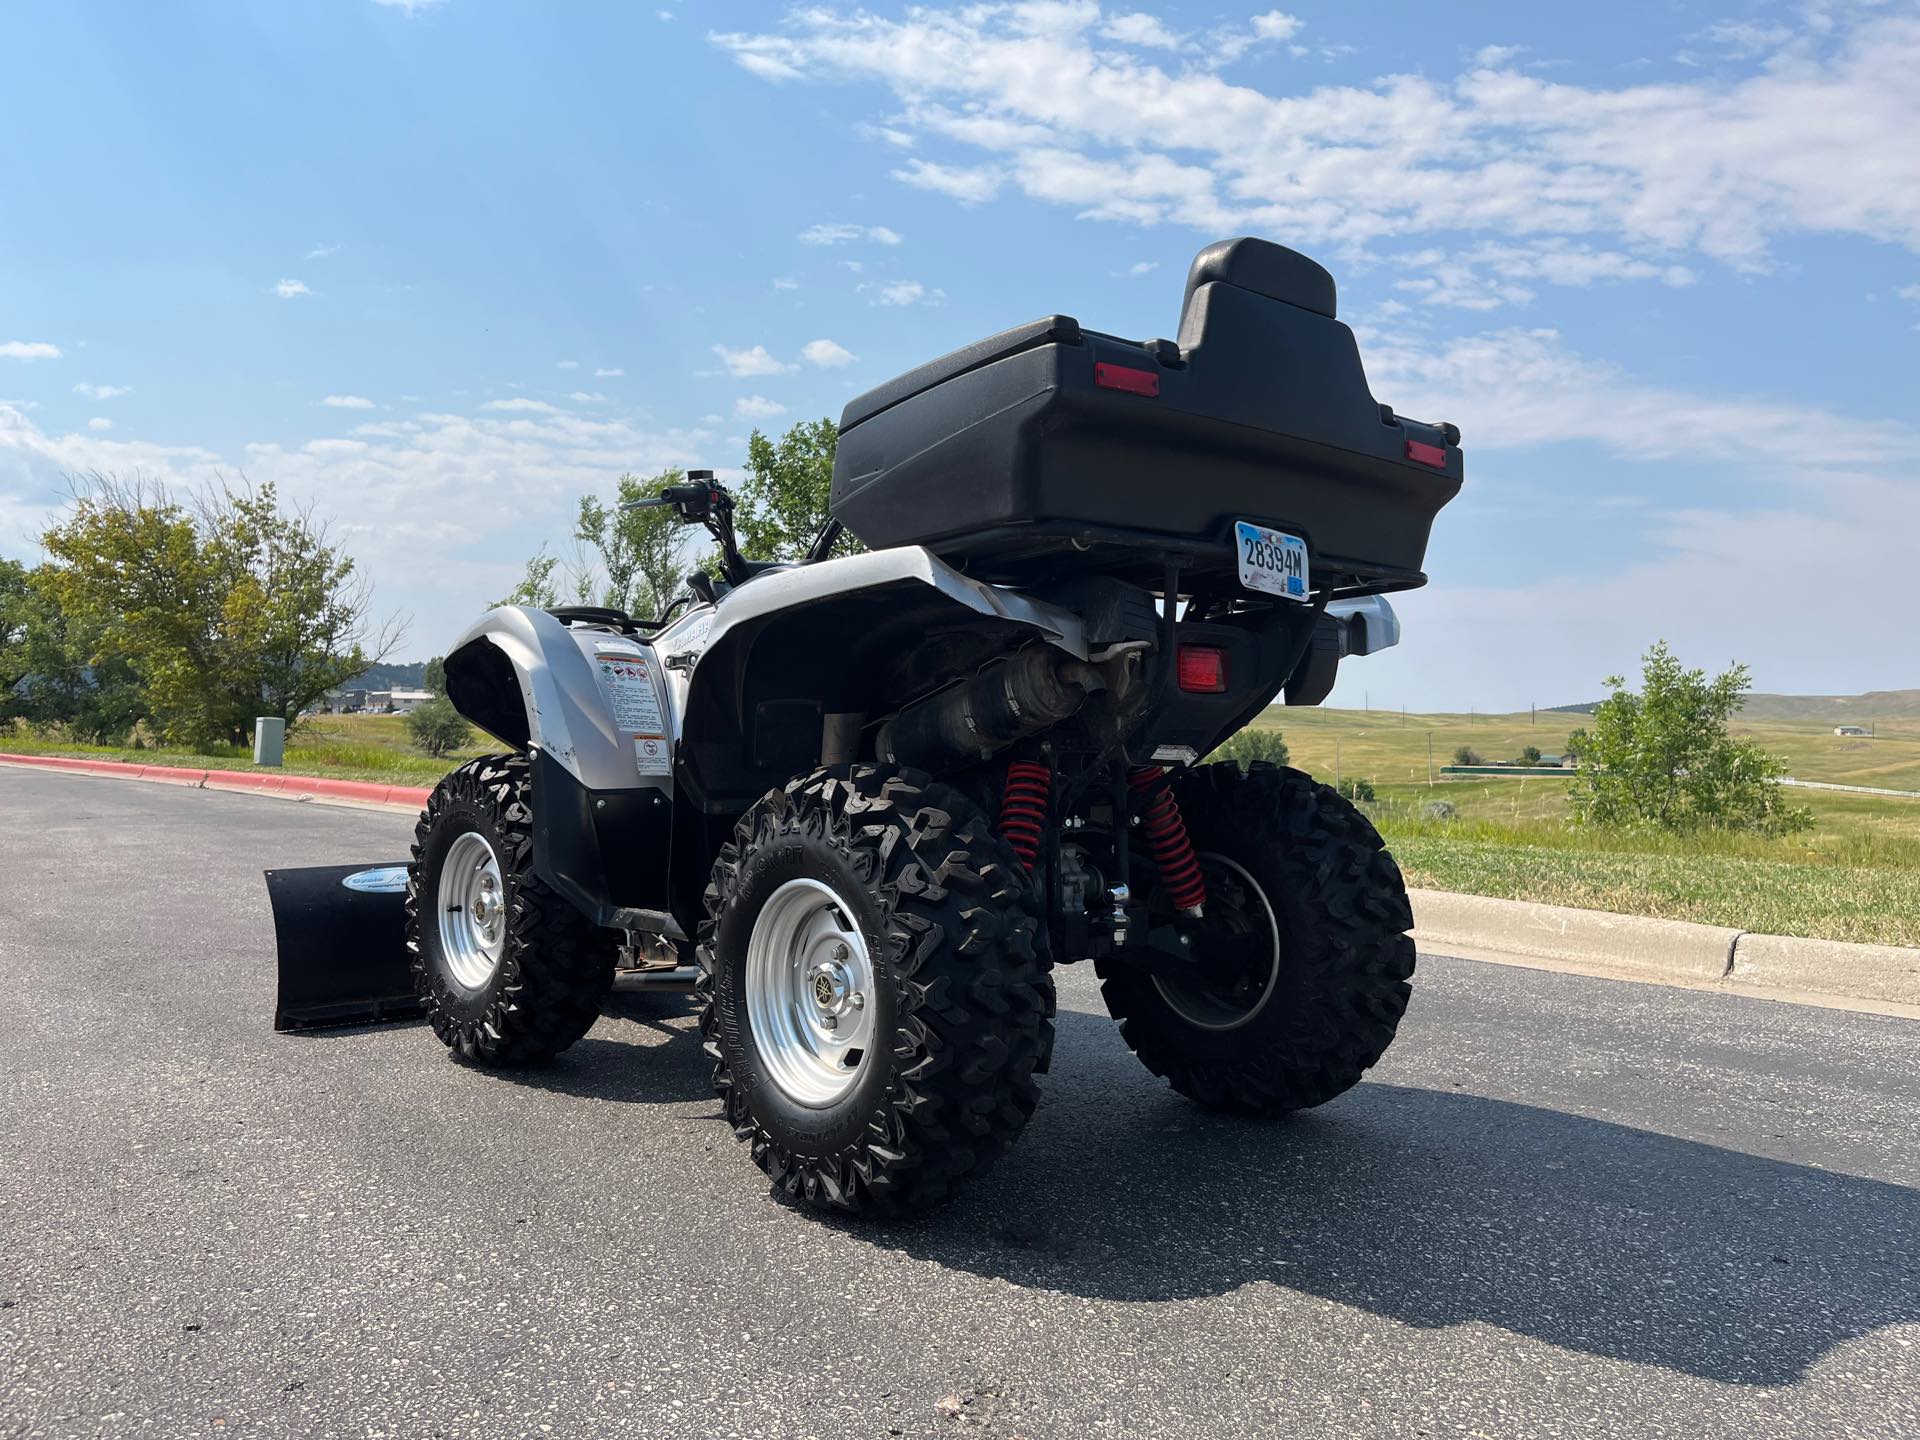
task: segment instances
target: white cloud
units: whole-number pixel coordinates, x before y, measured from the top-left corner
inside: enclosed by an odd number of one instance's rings
[[[348,394],[329,394],[322,399],[321,404],[333,408],[359,410],[375,409],[375,403],[367,397]]]
[[[800,243],[817,246],[834,246],[863,240],[887,246],[896,246],[902,243],[904,238],[901,234],[886,226],[867,226],[845,223],[824,223],[812,225],[798,234]]]
[[[1112,273],[1121,278],[1136,278],[1144,276],[1159,268],[1159,261],[1138,261],[1128,266],[1125,270]]]
[[[1901,287],[1896,293],[1902,299],[1912,301],[1920,301],[1920,283]]]
[[[254,482],[273,481],[290,504],[315,501],[374,585],[380,614],[395,609],[415,615],[409,651],[434,654],[518,578],[526,557],[543,542],[560,554],[569,547],[580,494],[610,494],[614,476],[710,462],[723,437],[718,427],[651,431],[622,418],[534,412],[502,414],[415,413],[356,426],[350,438],[325,437],[319,445],[260,442],[223,455],[202,447],[160,445],[77,428],[70,434],[42,433],[20,407],[0,403],[0,554],[30,554],[46,519],[67,497],[65,475],[93,470],[144,474],[182,489],[243,473]]]
[[[72,389],[75,393],[100,401],[106,401],[122,397],[132,392],[132,387],[119,385],[102,385],[84,381],[76,384]]]
[[[1254,17],[1251,22],[1251,30],[1261,40],[1284,41],[1292,39],[1303,27],[1304,22],[1294,16],[1278,10],[1274,10]]]
[[[1506,65],[1524,52],[1527,47],[1519,45],[1490,44],[1480,48],[1472,58],[1473,65],[1480,68],[1498,68]]]
[[[788,277],[779,277],[772,281],[772,288],[777,291],[794,291],[800,289],[798,280]]]
[[[18,359],[26,361],[61,358],[62,352],[58,346],[47,342],[10,341],[0,342],[0,358]]]
[[[598,392],[575,391],[570,393],[569,399],[577,403],[601,405],[611,403],[610,397]]]
[[[997,166],[957,167],[938,164],[914,157],[905,167],[892,172],[893,177],[917,188],[943,194],[966,204],[977,204],[993,198],[1008,180],[1007,174]]]
[[[374,3],[383,7],[401,10],[410,18],[420,13],[431,10],[442,4],[445,0],[373,0]]]
[[[883,286],[879,293],[880,304],[899,307],[911,305],[921,300],[926,293],[926,287],[919,281],[904,281]]]
[[[1165,67],[1137,53],[1100,46],[1096,8],[989,5],[913,9],[897,20],[864,10],[800,9],[779,32],[719,34],[714,41],[741,63],[766,62],[818,79],[881,83],[893,91],[888,123],[908,133],[941,135],[986,152],[978,164],[913,161],[895,173],[903,182],[977,204],[1006,187],[1094,218],[1183,224],[1214,235],[1246,230],[1359,249],[1385,239],[1478,230],[1511,239],[1559,236],[1659,263],[1693,250],[1740,269],[1766,268],[1774,240],[1804,232],[1849,233],[1920,248],[1920,85],[1920,14],[1855,10],[1743,78],[1614,85],[1555,83],[1505,68],[1476,67],[1448,82],[1408,74],[1284,95],[1229,82],[1208,67]]]
[[[802,358],[809,363],[822,368],[834,368],[843,367],[856,361],[857,355],[831,339],[822,338],[810,341],[801,350]]]
[[[756,345],[748,349],[734,349],[716,343],[711,349],[720,358],[727,373],[735,377],[760,377],[785,373],[798,367],[778,360],[762,345]]]
[[[624,377],[625,373],[624,368],[598,368],[593,372],[595,378],[617,378]]]
[[[338,243],[332,244],[320,244],[315,246],[304,255],[305,260],[314,260],[328,258],[338,253],[342,248]]]
[[[305,283],[297,279],[289,278],[281,278],[274,288],[277,295],[283,299],[292,299],[300,297],[314,294]]]
[[[563,370],[571,370],[579,368],[580,362],[573,359],[567,359],[556,362],[556,368]]]
[[[87,421],[89,429],[98,432],[103,432],[113,428],[113,421],[104,417],[94,417]]]
[[[1116,16],[1107,21],[1099,33],[1105,38],[1140,47],[1179,50],[1185,43],[1185,38],[1169,29],[1158,17],[1144,12],[1133,12]]]
[[[484,402],[480,409],[491,412],[535,414],[546,416],[559,416],[567,412],[547,402],[525,397],[514,397]]]
[[[785,414],[787,409],[784,405],[760,395],[756,394],[736,399],[734,406],[734,413],[737,418],[752,419],[766,419]]]

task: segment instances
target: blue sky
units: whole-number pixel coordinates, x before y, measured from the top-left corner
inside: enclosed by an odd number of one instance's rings
[[[374,579],[382,607],[411,613],[408,655],[436,654],[543,542],[564,553],[574,498],[628,469],[739,464],[747,431],[838,411],[848,396],[961,342],[1054,310],[1118,334],[1172,334],[1186,262],[1210,239],[1251,232],[1297,246],[1334,270],[1378,399],[1463,428],[1469,482],[1435,529],[1428,590],[1403,600],[1404,647],[1346,668],[1334,703],[1489,709],[1583,699],[1660,635],[1696,664],[1749,661],[1762,689],[1843,691],[1920,685],[1910,574],[1920,530],[1920,8],[1911,3],[1541,5],[1269,7],[590,5],[316,3],[11,5],[0,29],[0,553],[27,558],[71,470],[139,470],[184,485],[241,473],[318,504]]]

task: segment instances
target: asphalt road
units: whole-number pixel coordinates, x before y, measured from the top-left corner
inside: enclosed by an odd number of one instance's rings
[[[1920,1024],[1880,1017],[1425,957],[1402,1038],[1367,1083],[1325,1109],[1272,1126],[1209,1118],[1170,1094],[1123,1050],[1085,973],[1062,971],[1059,1045],[1042,1109],[1014,1154],[955,1207],[892,1231],[825,1222],[780,1206],[719,1120],[683,998],[633,996],[555,1067],[508,1078],[455,1065],[421,1026],[309,1037],[272,1035],[273,944],[261,868],[396,857],[411,823],[397,815],[0,768],[0,1434],[888,1436],[1920,1436]]]

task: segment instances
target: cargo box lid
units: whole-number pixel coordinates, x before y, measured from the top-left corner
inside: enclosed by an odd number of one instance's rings
[[[1082,328],[1072,316],[1053,315],[1009,329],[939,357],[855,397],[845,406],[839,426],[843,432],[884,410],[955,377],[1029,349],[1048,343],[1079,343]]]

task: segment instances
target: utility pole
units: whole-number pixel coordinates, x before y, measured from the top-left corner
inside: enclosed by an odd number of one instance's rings
[[[1429,785],[1431,788],[1435,783],[1433,748],[1433,742],[1432,731],[1427,731],[1427,762]]]
[[[1340,785],[1340,762],[1341,740],[1336,736],[1335,753],[1335,788],[1337,792]]]
[[[1537,727],[1537,705],[1530,702],[1530,727]]]

